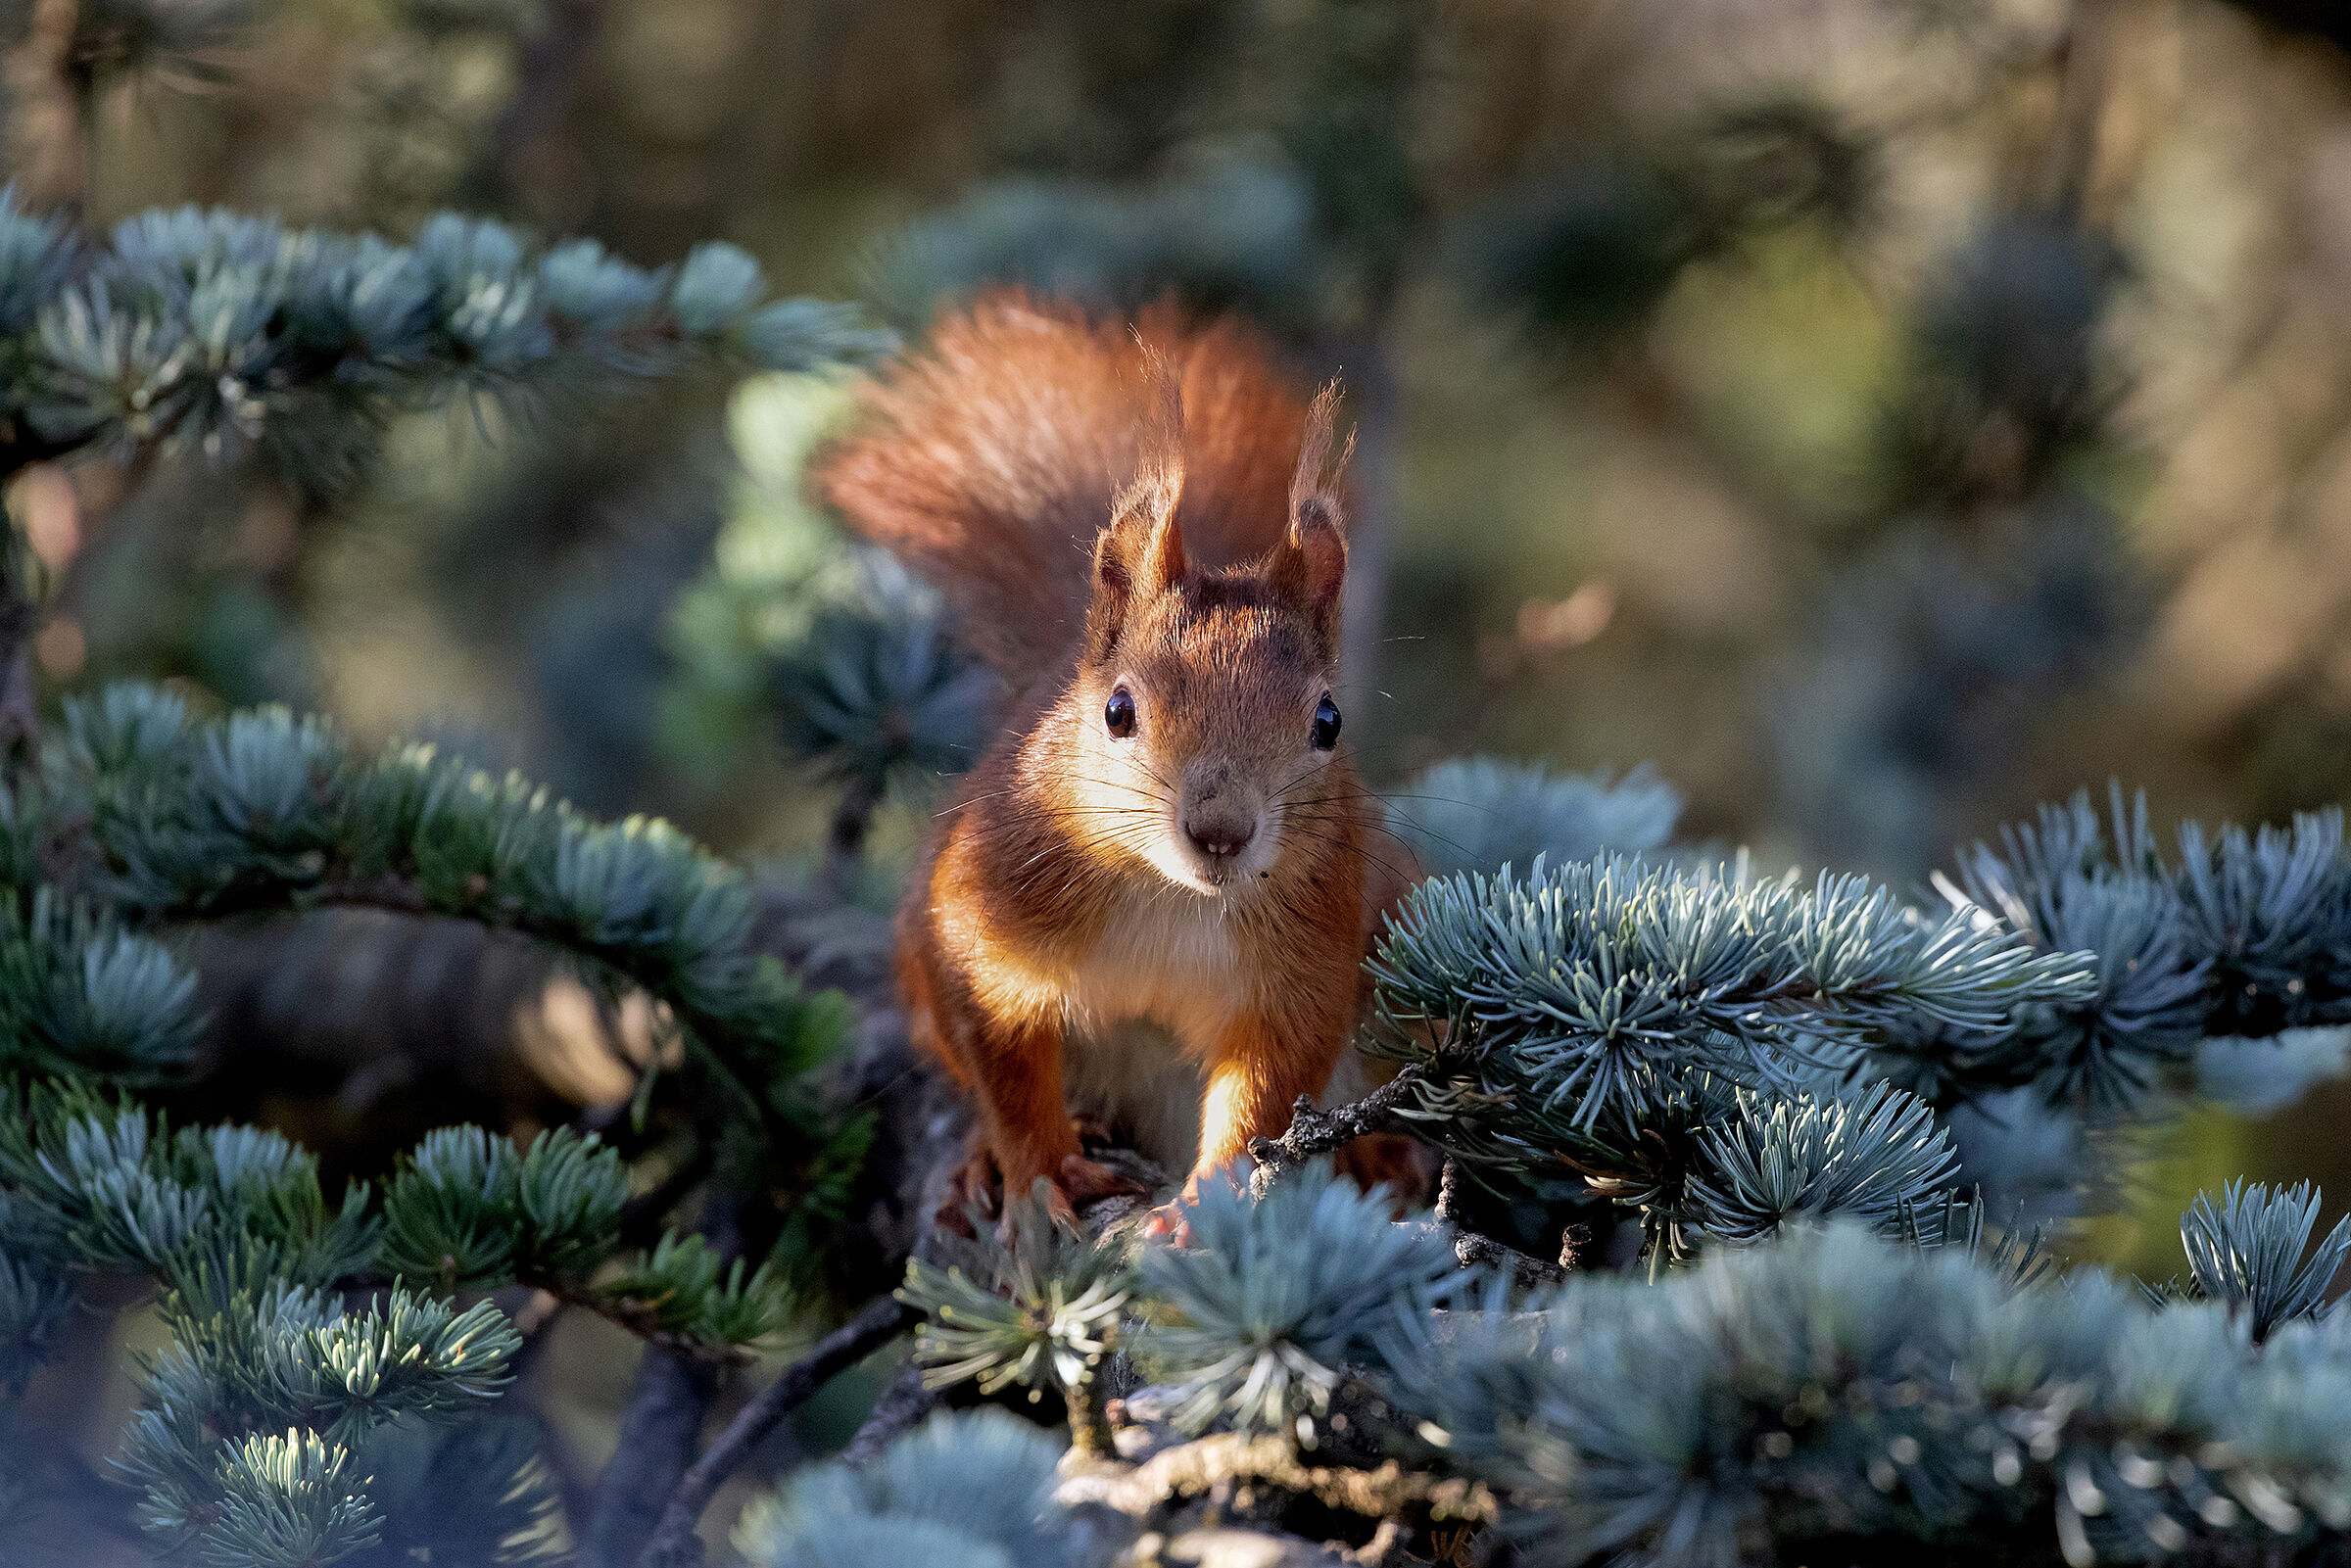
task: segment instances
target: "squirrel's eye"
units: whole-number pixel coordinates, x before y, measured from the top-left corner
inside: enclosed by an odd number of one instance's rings
[[[1341,729],[1341,715],[1329,695],[1325,694],[1319,701],[1315,711],[1310,736],[1313,747],[1327,751],[1335,746]]]
[[[1105,720],[1108,731],[1115,737],[1130,737],[1136,731],[1136,710],[1133,698],[1126,688],[1120,687],[1114,690],[1105,707]]]

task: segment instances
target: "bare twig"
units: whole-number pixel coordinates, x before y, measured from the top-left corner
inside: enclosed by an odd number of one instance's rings
[[[672,1490],[653,1537],[638,1559],[639,1568],[687,1568],[700,1560],[700,1544],[695,1529],[709,1498],[777,1425],[839,1373],[898,1336],[921,1317],[920,1312],[888,1295],[876,1300],[752,1399]]]
[[[1460,1212],[1462,1174],[1457,1161],[1449,1157],[1443,1164],[1436,1207],[1437,1216],[1456,1228],[1455,1255],[1463,1268],[1490,1266],[1508,1268],[1520,1289],[1559,1283],[1565,1278],[1569,1257],[1564,1245],[1559,1264],[1545,1262],[1468,1227]]]
[[[1310,1097],[1301,1095],[1294,1107],[1291,1124],[1277,1139],[1254,1138],[1248,1150],[1257,1166],[1251,1180],[1252,1190],[1261,1194],[1279,1176],[1370,1133],[1396,1130],[1405,1119],[1405,1108],[1427,1075],[1418,1062],[1405,1066],[1393,1078],[1362,1099],[1324,1112],[1316,1110]]]
[[[1328,1508],[1371,1520],[1398,1517],[1485,1523],[1497,1517],[1497,1501],[1483,1483],[1415,1473],[1391,1457],[1372,1467],[1313,1465],[1285,1439],[1225,1433],[1169,1447],[1134,1467],[1109,1463],[1077,1467],[1061,1491],[1065,1501],[1100,1502],[1135,1517],[1147,1517],[1174,1501],[1206,1496],[1234,1483],[1253,1483],[1318,1501]]]
[[[1559,1265],[1545,1262],[1478,1232],[1463,1230],[1456,1233],[1455,1256],[1464,1268],[1493,1267],[1510,1269],[1514,1284],[1523,1289],[1562,1282],[1567,1275]]]
[[[1080,1378],[1064,1398],[1072,1438],[1072,1447],[1079,1453],[1092,1457],[1115,1458],[1119,1452],[1108,1413],[1107,1386],[1104,1367],[1096,1366]]]

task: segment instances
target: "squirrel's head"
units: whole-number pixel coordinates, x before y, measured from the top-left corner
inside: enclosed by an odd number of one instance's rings
[[[1202,893],[1237,892],[1270,877],[1284,854],[1338,836],[1337,820],[1354,803],[1338,749],[1341,719],[1334,695],[1346,549],[1334,485],[1331,433],[1335,387],[1316,399],[1306,424],[1283,537],[1270,553],[1244,564],[1207,570],[1187,559],[1179,514],[1183,484],[1180,438],[1165,439],[1096,543],[1094,592],[1073,695],[1080,742],[1073,781],[1088,840],[1145,860],[1171,880]]]

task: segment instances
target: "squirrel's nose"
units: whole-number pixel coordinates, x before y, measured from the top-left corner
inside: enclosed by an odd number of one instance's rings
[[[1219,821],[1199,824],[1186,823],[1186,832],[1197,848],[1212,859],[1226,859],[1238,855],[1254,838],[1256,831],[1255,822]]]

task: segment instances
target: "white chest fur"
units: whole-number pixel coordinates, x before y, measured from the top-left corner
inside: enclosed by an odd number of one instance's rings
[[[1253,983],[1223,901],[1172,887],[1140,896],[1117,915],[1071,977],[1065,997],[1068,1028],[1064,1071],[1071,1108],[1103,1118],[1173,1174],[1187,1170],[1196,1157],[1205,1067],[1225,1027],[1244,1007]]]
[[[1243,1010],[1253,977],[1246,973],[1239,940],[1223,900],[1169,886],[1138,895],[1112,919],[1089,954],[1078,965],[1067,988],[1068,1021],[1073,1027],[1096,1027],[1132,1020],[1149,1020],[1172,1031],[1192,1054],[1210,1055],[1226,1024]]]

